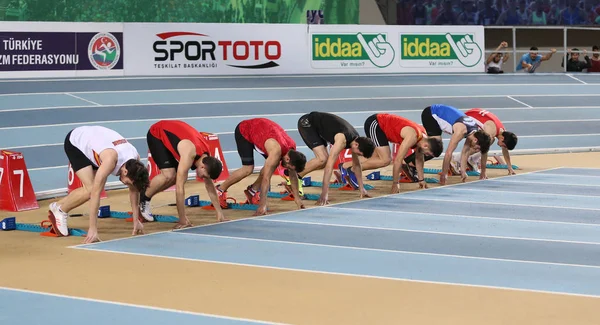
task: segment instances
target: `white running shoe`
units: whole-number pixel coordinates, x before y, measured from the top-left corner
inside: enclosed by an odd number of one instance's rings
[[[142,217],[146,220],[152,222],[150,221],[155,221],[151,212],[151,208],[150,201],[142,201],[144,202],[140,202],[140,208]]]
[[[55,203],[51,203],[49,207],[50,211],[49,218],[55,229],[59,231],[62,236],[69,236],[68,225],[68,214],[61,211],[59,206]]]
[[[477,158],[475,155],[472,155],[468,157],[467,161],[472,170],[477,172],[481,172],[480,161],[481,163],[481,157],[479,154]]]

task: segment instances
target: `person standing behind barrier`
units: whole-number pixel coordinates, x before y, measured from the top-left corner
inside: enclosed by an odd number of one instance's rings
[[[163,120],[152,125],[147,134],[147,144],[153,159],[160,170],[160,174],[153,178],[148,188],[141,193],[140,203],[142,214],[146,219],[152,218],[150,206],[150,200],[155,194],[163,191],[176,184],[176,203],[179,221],[175,229],[185,228],[192,226],[185,212],[185,184],[188,179],[188,173],[190,169],[196,171],[196,175],[204,180],[205,187],[216,211],[217,221],[225,221],[222,211],[218,205],[218,197],[213,180],[217,179],[222,171],[222,164],[217,158],[210,156],[209,145],[202,135],[190,125],[182,121],[174,120]]]
[[[553,48],[550,52],[543,56],[538,53],[538,48],[534,46],[530,47],[530,52],[523,55],[520,60],[516,67],[516,71],[522,70],[529,73],[534,73],[536,69],[540,66],[541,62],[549,60],[557,50]]]
[[[508,46],[507,42],[502,42],[497,48],[495,52],[490,55],[486,61],[487,68],[486,72],[492,74],[496,74],[505,73],[502,69],[502,65],[506,63],[510,56],[508,53],[500,53],[499,51],[504,48]]]
[[[311,112],[300,117],[298,121],[298,128],[300,135],[305,143],[315,154],[315,158],[308,161],[303,172],[298,174],[301,178],[313,171],[319,169],[324,169],[323,176],[323,183],[322,192],[316,205],[323,205],[328,204],[329,183],[334,170],[334,166],[341,152],[345,149],[350,149],[352,156],[353,167],[346,169],[351,178],[355,178],[360,192],[360,197],[369,197],[362,180],[362,167],[358,156],[364,156],[366,159],[371,157],[375,149],[373,141],[366,137],[361,137],[357,131],[349,122],[334,114],[323,112]],[[327,148],[328,144],[332,145],[329,154]]]
[[[580,72],[591,67],[591,60],[587,54],[587,50],[584,49],[583,51],[585,62],[579,60],[580,54],[578,48],[568,49],[567,56],[567,65],[566,72]],[[564,67],[564,60],[561,60],[561,67]]]
[[[65,198],[50,204],[48,217],[57,235],[68,236],[69,234],[67,223],[69,211],[80,206],[89,201],[89,228],[84,243],[90,243],[100,241],[97,229],[97,219],[100,202],[100,197],[109,175],[117,176],[121,182],[129,188],[129,196],[133,217],[133,235],[142,233],[143,227],[138,218],[140,214],[139,203],[139,193],[147,186],[149,177],[148,172],[144,164],[140,162],[140,157],[135,147],[116,131],[100,126],[82,126],[74,129],[67,134],[64,143],[64,150],[76,176],[81,180],[83,186],[69,193]]]
[[[600,72],[600,50],[598,46],[594,45],[592,48],[592,57],[590,60],[590,68],[586,71],[591,72],[596,72],[594,73]]]
[[[236,127],[234,134],[238,152],[243,166],[232,173],[226,181],[217,187],[221,207],[227,208],[227,189],[251,174],[254,169],[254,150],[261,154],[266,160],[258,178],[249,186],[244,191],[249,204],[259,204],[254,216],[267,214],[267,195],[273,173],[279,165],[286,169],[290,178],[290,185],[294,199],[299,209],[304,208],[302,203],[297,174],[303,171],[306,163],[306,158],[304,154],[296,150],[296,143],[285,131],[281,126],[266,118],[255,118],[242,121]]]

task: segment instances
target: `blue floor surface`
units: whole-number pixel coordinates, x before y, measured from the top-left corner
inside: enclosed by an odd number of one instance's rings
[[[590,169],[559,168],[551,170],[404,193],[377,198],[186,229],[75,247],[80,249],[255,266],[370,277],[504,288],[570,294],[600,296],[600,283],[594,280],[600,276],[600,223],[597,216],[600,209],[597,196],[585,192],[587,187],[574,184],[562,184],[555,177],[564,173],[575,177],[588,179],[587,185],[600,184],[599,170]],[[546,187],[528,183],[531,178],[538,180],[550,179],[560,185]]]

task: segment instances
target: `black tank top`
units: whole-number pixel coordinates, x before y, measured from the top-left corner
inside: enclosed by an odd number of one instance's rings
[[[310,115],[311,122],[313,126],[324,140],[331,144],[335,142],[334,138],[336,134],[343,133],[346,139],[346,149],[351,148],[351,142],[356,139],[359,135],[356,129],[347,121],[336,115],[323,112],[311,112]]]

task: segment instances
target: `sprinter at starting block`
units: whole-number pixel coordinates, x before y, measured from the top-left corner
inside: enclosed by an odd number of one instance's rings
[[[213,180],[217,179],[221,173],[223,167],[221,161],[210,155],[209,145],[199,131],[183,121],[173,120],[162,120],[152,125],[147,134],[148,147],[153,159],[160,170],[160,174],[153,178],[148,188],[141,193],[140,204],[142,216],[149,221],[153,219],[149,202],[155,194],[163,191],[174,185],[176,186],[176,203],[179,221],[175,229],[185,228],[192,226],[185,213],[185,190],[184,185],[187,181],[189,169],[195,170],[197,176],[203,179],[208,194],[215,207],[217,220],[222,222],[226,220],[218,204],[218,197]]]
[[[366,120],[364,126],[367,137],[373,140],[376,148],[372,157],[362,161],[362,170],[371,170],[385,167],[392,163],[392,153],[389,142],[395,143],[399,145],[397,155],[393,162],[393,183],[391,193],[398,193],[400,188],[400,179],[403,161],[410,149],[416,150],[416,163],[419,185],[422,187],[427,187],[425,182],[423,169],[424,165],[424,156],[439,156],[444,148],[441,139],[427,136],[426,131],[424,127],[406,118],[396,115],[384,113],[370,115]],[[343,167],[347,169],[350,163],[345,163]]]
[[[265,118],[256,118],[240,121],[235,130],[235,139],[242,164],[241,168],[233,172],[226,181],[217,187],[220,205],[223,209],[227,207],[227,189],[252,174],[254,167],[254,149],[266,159],[265,164],[255,182],[243,190],[247,198],[247,203],[260,205],[254,215],[264,215],[267,211],[267,196],[272,176],[278,165],[287,169],[291,180],[292,193],[298,208],[304,208],[299,192],[299,183],[297,173],[303,171],[306,163],[306,158],[304,154],[296,150],[296,143],[277,123]]]
[[[516,147],[518,140],[517,136],[512,132],[507,131],[504,125],[496,115],[486,110],[476,108],[467,111],[465,114],[473,118],[481,129],[491,137],[491,145],[498,139],[498,144],[501,148],[504,159],[507,166],[509,175],[514,175],[516,174],[512,167],[509,151],[514,149]],[[466,157],[466,155],[461,157],[460,166],[470,165],[471,169],[478,170],[478,165],[480,165],[480,179],[487,179],[486,171],[486,167],[488,156],[487,151],[486,153],[480,152],[482,153],[475,153]],[[478,160],[482,163],[477,163]]]
[[[99,241],[97,226],[97,218],[100,202],[100,197],[109,175],[118,176],[121,182],[128,186],[133,215],[133,235],[143,232],[143,227],[138,218],[140,213],[139,204],[140,192],[147,186],[149,175],[145,165],[140,162],[140,157],[135,147],[128,142],[123,136],[113,130],[100,126],[82,126],[72,130],[67,134],[64,144],[65,152],[74,172],[81,181],[83,186],[73,191],[59,201],[50,204],[49,219],[57,235],[68,236],[69,232],[67,222],[69,211],[80,206],[89,201],[89,228],[84,243],[90,243]]]
[[[445,156],[443,161],[442,172],[440,176],[440,184],[445,185],[452,160],[452,155],[461,140],[465,138],[465,143],[463,148],[463,152],[478,152],[487,153],[490,147],[491,139],[484,131],[479,129],[475,120],[456,108],[451,106],[439,104],[435,104],[425,108],[422,112],[421,117],[422,123],[426,130],[429,137],[442,139],[442,133],[446,133],[451,135],[450,142],[445,152]],[[413,154],[404,160],[408,163],[414,163],[416,154]],[[461,174],[462,179],[464,182],[467,178],[465,167],[463,168]]]
[[[298,121],[298,129],[301,136],[306,145],[313,151],[315,157],[307,163],[305,170],[299,174],[301,177],[317,169],[324,169],[323,183],[322,192],[316,205],[324,205],[328,203],[329,182],[333,173],[334,166],[342,150],[347,149],[351,149],[353,167],[348,168],[346,172],[350,173],[354,172],[358,181],[358,187],[360,191],[360,198],[369,196],[363,185],[361,163],[358,156],[370,158],[375,150],[375,146],[372,140],[366,137],[361,137],[355,128],[347,121],[336,115],[323,112],[311,112],[300,117]],[[327,143],[332,144],[330,152],[327,152]]]

